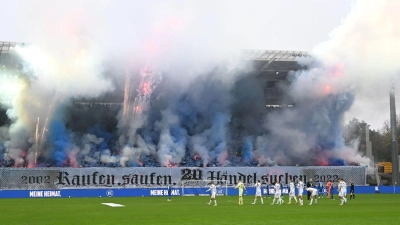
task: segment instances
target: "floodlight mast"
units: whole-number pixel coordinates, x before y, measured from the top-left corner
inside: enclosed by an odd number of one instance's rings
[[[392,140],[391,144],[392,152],[392,185],[395,186],[399,183],[399,171],[398,152],[397,131],[396,111],[395,102],[395,88],[393,83],[390,92],[390,112],[391,130],[391,134]]]

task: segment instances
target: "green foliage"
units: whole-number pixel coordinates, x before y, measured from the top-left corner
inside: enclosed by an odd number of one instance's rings
[[[364,154],[365,156],[366,152],[366,143],[365,128],[367,124],[365,121],[359,121],[358,119],[354,118],[344,125],[343,134],[345,141],[345,145],[350,146],[354,144],[354,141],[358,140],[359,142],[358,147],[358,151]]]
[[[379,132],[374,130],[370,130],[370,140],[372,144],[372,152],[375,158],[375,162],[380,162],[391,161],[391,150],[390,133],[389,136],[389,143],[387,138],[387,134],[383,134]]]
[[[398,211],[400,204],[400,195],[370,194],[372,195],[357,195],[355,200],[348,200],[348,204],[340,207],[339,200],[318,199],[318,205],[306,205],[310,202],[304,199],[304,206],[293,205],[287,205],[287,196],[284,197],[285,204],[271,206],[272,199],[264,198],[265,205],[261,205],[258,198],[257,205],[249,204],[254,200],[254,196],[244,196],[244,205],[237,205],[237,196],[217,197],[218,206],[207,206],[209,197],[173,197],[171,203],[164,197],[104,198],[74,198],[44,199],[0,199],[1,223],[9,225],[16,224],[45,225],[50,224],[54,225],[73,224],[94,224],[98,225],[105,224],[121,225],[128,224],[210,224],[214,225],[225,224],[229,225],[236,224],[244,225],[249,224],[294,224],[298,225],[307,224],[363,224],[383,224],[387,225],[399,223]],[[100,204],[105,202],[122,204],[126,207],[114,208]]]
[[[369,129],[370,139],[372,146],[372,151],[375,161],[376,162],[391,161],[391,135],[390,122],[386,120],[381,130],[373,130]],[[365,155],[366,153],[366,135],[365,131],[367,123],[364,121],[360,121],[354,118],[344,125],[343,134],[345,141],[346,145],[351,146],[357,141],[359,142],[358,147],[358,151]],[[398,136],[397,139],[400,144],[400,142],[400,114],[397,117],[397,132]],[[399,146],[400,151],[400,145]]]

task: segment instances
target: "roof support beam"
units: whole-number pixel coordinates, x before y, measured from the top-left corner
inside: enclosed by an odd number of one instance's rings
[[[266,61],[258,70],[256,74],[256,76],[259,76],[262,72],[266,70],[267,67],[268,69],[268,66],[276,59],[274,58],[269,61]]]

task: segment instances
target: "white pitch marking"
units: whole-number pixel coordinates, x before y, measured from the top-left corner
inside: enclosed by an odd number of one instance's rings
[[[112,207],[126,207],[124,205],[113,203],[102,203],[100,204],[106,205]]]

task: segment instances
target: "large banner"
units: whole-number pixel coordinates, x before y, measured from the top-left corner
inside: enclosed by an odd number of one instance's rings
[[[111,168],[96,167],[94,168],[38,168],[34,169],[16,168],[8,168],[0,169],[0,190],[7,190],[67,189],[78,188],[147,188],[166,187],[169,183],[175,187],[181,187],[181,181],[196,180],[212,180],[218,184],[222,180],[226,180],[228,186],[236,185],[240,179],[247,185],[252,185],[258,180],[264,183],[272,183],[276,181],[282,181],[285,185],[291,180],[296,181],[301,180],[305,182],[311,178],[315,184],[318,182],[337,181],[340,177],[347,182],[352,179],[356,185],[366,185],[366,167],[223,167],[193,168],[186,167],[173,168],[151,167]]]
[[[103,197],[163,197],[167,198],[168,192],[166,188],[112,188],[108,189],[102,188],[90,188],[86,189],[68,189],[46,190],[4,190],[0,191],[0,199],[3,198],[62,198]],[[174,196],[209,196],[210,192],[205,191],[209,188],[194,188],[194,190],[190,190],[183,192],[183,188],[173,188],[171,195]],[[384,194],[400,194],[400,186],[392,187],[394,186],[379,186],[379,193]],[[372,194],[376,193],[375,186],[355,186],[355,192],[358,194]],[[247,199],[253,199],[255,194],[255,188],[249,187],[247,189],[247,196],[252,196]],[[239,191],[232,188],[228,188],[228,193],[225,195],[232,196],[237,196],[238,192]],[[267,196],[267,193],[263,191],[263,196]],[[274,196],[272,192],[269,192],[270,196]],[[335,190],[334,195],[339,194]],[[349,193],[349,186],[347,189],[347,193]],[[185,194],[188,192],[192,194]],[[218,188],[217,193],[218,195]]]

